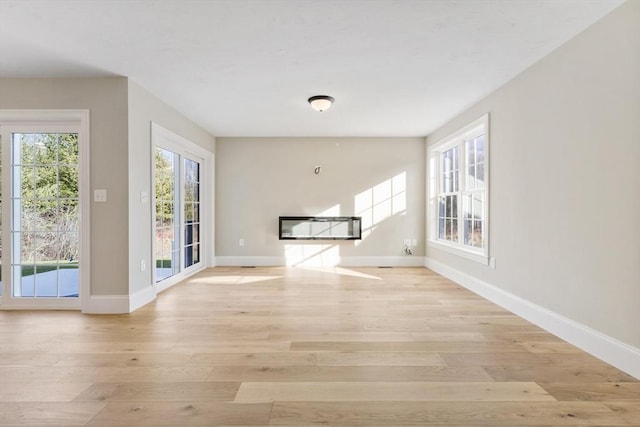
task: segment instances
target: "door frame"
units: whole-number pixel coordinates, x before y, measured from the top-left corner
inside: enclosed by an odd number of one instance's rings
[[[152,121],[151,142],[151,176],[152,202],[151,211],[152,219],[151,223],[152,229],[152,284],[155,294],[167,289],[188,277],[208,267],[209,254],[212,246],[207,238],[213,226],[213,217],[210,205],[210,199],[212,193],[210,177],[212,172],[212,154],[208,151],[189,140],[167,129]],[[179,154],[180,162],[180,194],[179,198],[180,202],[180,271],[174,275],[156,283],[155,257],[156,249],[155,226],[156,228],[155,193],[155,150],[156,146]],[[184,195],[181,187],[184,181],[184,157],[200,162],[200,216],[201,220],[200,229],[201,247],[200,262],[189,267],[184,268],[184,229],[182,221],[184,202]]]
[[[12,216],[10,198],[5,195],[12,195],[11,182],[12,178],[11,157],[11,141],[2,143],[0,147],[2,158],[2,191],[9,203],[3,203],[1,215],[5,225],[2,229],[2,241],[10,244],[3,245],[3,261],[2,265],[3,291],[0,300],[0,309],[50,309],[80,310],[88,306],[90,294],[90,268],[91,264],[90,251],[90,111],[84,110],[0,110],[0,134],[5,135],[22,130],[26,132],[46,132],[46,128],[66,126],[72,127],[78,133],[79,203],[79,241],[78,298],[12,298],[11,281],[11,240]],[[25,131],[25,129],[37,129],[38,127],[42,129]]]

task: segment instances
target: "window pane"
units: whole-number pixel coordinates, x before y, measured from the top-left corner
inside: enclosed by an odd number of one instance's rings
[[[59,134],[45,134],[41,135],[35,135],[35,163],[38,165],[54,165],[58,163],[58,144]]]
[[[59,240],[59,257],[60,255],[59,264],[69,264],[64,267],[67,268],[78,268],[79,252],[79,234],[76,232],[68,232],[64,233],[60,233]]]
[[[474,221],[473,236],[473,237],[471,245],[480,248],[484,247],[483,246],[483,230],[482,221]]]
[[[57,221],[59,231],[70,232],[77,232],[79,229],[79,208],[77,200],[60,200],[59,203]]]
[[[199,244],[195,244],[193,247],[193,262],[194,264],[200,262],[200,253],[199,248],[200,250],[200,246]]]
[[[474,140],[471,140],[466,142],[465,147],[466,145],[466,162],[467,166],[471,166],[475,164],[475,147]]]
[[[458,156],[458,148],[454,147],[446,151],[441,154],[441,192],[445,193],[458,191],[458,165],[459,161]]]
[[[200,229],[199,224],[194,224],[193,227],[193,242],[194,244],[199,242],[200,241],[199,236],[200,238],[199,233]]]
[[[51,269],[47,268],[43,268],[38,270],[35,277],[36,291],[36,295],[39,297],[57,297],[58,295],[57,282],[58,284],[58,269],[54,266],[52,266]]]
[[[185,226],[185,244],[190,246],[193,242],[193,225],[189,223]]]
[[[456,242],[458,241],[458,220],[456,219],[452,219],[451,222],[452,227],[451,234],[451,241]]]
[[[13,168],[13,174],[14,180],[19,178],[20,179],[22,194],[28,197],[32,196],[35,192],[36,185],[35,182],[35,167],[23,167],[17,166]]]
[[[55,232],[57,229],[58,205],[57,200],[48,200],[46,201],[40,201],[37,206],[37,210],[33,218],[35,225],[35,231],[46,231]]]
[[[483,193],[469,193],[464,196],[463,211],[463,244],[469,246],[482,247],[482,239],[481,224],[483,212]],[[480,227],[479,231],[476,229]]]
[[[473,165],[466,168],[466,181],[465,185],[467,190],[475,189],[476,185],[475,172],[475,165],[474,167]]]
[[[59,183],[58,178],[58,168],[55,166],[40,166],[35,168],[36,191],[36,198],[54,198],[58,196],[58,187]],[[23,197],[28,197],[28,196],[23,193]]]
[[[172,202],[164,202],[162,205],[163,209],[162,216],[162,222],[163,226],[170,226],[173,224],[173,220],[175,212],[174,207],[174,203]]]
[[[58,152],[59,160],[60,164],[71,165],[78,165],[78,153],[79,151],[78,134],[62,134],[58,142]]]
[[[472,211],[474,219],[479,220],[484,220],[483,215],[484,210],[483,206],[484,200],[484,194],[482,193],[474,193],[473,198]]]
[[[441,183],[440,187],[441,187],[440,191],[445,193],[450,191],[450,172],[451,167],[450,162],[448,158],[449,152],[444,152],[441,156]]]
[[[78,166],[61,166],[59,169],[59,193],[60,197],[76,197],[78,193]]]
[[[13,269],[13,281],[19,283],[19,286],[13,285],[14,290],[13,295],[15,297],[31,297],[35,296],[35,277],[34,272],[32,266],[24,266],[16,265]]]
[[[478,189],[480,189],[484,188],[484,163],[481,163],[477,165],[476,175],[477,179],[476,184]]]
[[[193,209],[193,219],[195,222],[199,222],[200,220],[200,203],[195,203]]]
[[[476,141],[476,161],[477,163],[484,162],[484,135],[480,135],[482,136],[477,137],[475,141]]]
[[[18,134],[14,134],[14,140],[16,143],[14,146],[13,156],[12,156],[14,164],[19,165],[33,165],[35,161],[35,143],[33,138],[31,136],[33,135]]]
[[[463,226],[464,234],[464,244],[467,245],[471,245],[472,239],[473,221],[465,217]]]
[[[458,156],[458,147],[453,147],[455,148],[450,149],[452,161],[453,163],[453,169],[456,170],[459,168],[458,165],[459,161]]]
[[[483,221],[484,209],[483,205],[484,201],[484,193],[475,193],[470,196],[471,228],[471,233],[468,240],[465,244],[476,247],[482,248],[484,239],[483,232]]]

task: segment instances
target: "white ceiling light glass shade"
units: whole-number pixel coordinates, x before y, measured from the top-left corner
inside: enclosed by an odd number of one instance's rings
[[[334,98],[330,96],[322,95],[318,95],[312,97],[308,99],[308,101],[313,109],[317,111],[322,112],[326,110],[331,107],[332,103],[334,102]]]

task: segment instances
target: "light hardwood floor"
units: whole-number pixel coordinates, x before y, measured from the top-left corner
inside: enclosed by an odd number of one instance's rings
[[[0,425],[121,426],[309,425],[350,426],[640,426],[640,382],[428,270],[421,268],[393,268],[311,269],[299,268],[218,268],[207,270],[159,295],[155,302],[129,315],[84,315],[72,312],[0,312]]]

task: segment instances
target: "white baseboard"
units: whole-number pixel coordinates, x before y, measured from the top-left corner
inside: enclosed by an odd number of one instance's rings
[[[416,256],[356,256],[352,257],[341,257],[330,265],[316,265],[313,261],[308,264],[301,262],[293,265],[311,265],[319,267],[331,267],[335,266],[348,267],[377,267],[381,266],[402,267],[423,267],[425,262],[424,257]],[[215,262],[216,266],[284,266],[288,265],[286,257],[262,257],[258,256],[242,257],[226,257],[216,257]]]
[[[384,266],[393,267],[423,267],[425,261],[424,257],[418,256],[355,256],[353,257],[342,257],[339,266],[346,267],[386,267]]]
[[[151,302],[156,299],[156,294],[152,286],[148,286],[143,289],[130,296],[129,305],[129,312],[132,312],[145,305]]]
[[[14,299],[10,299],[1,305],[2,310],[80,310],[81,304],[78,298],[53,298],[49,299],[43,298],[39,298],[36,302],[34,298],[16,298]]]
[[[116,314],[131,313],[155,300],[157,293],[167,289],[194,274],[204,269],[204,265],[203,267],[181,274],[176,277],[161,281],[155,286],[148,286],[131,295],[117,295],[95,296],[93,295],[89,297],[87,306],[83,311],[84,313],[99,314]]]
[[[217,267],[224,266],[282,266],[286,265],[286,259],[283,257],[250,256],[217,256],[215,259],[215,263]]]
[[[122,314],[130,312],[129,295],[93,295],[88,298],[87,306],[82,309],[83,313],[94,314]]]
[[[424,266],[429,269],[434,271],[540,327],[598,358],[635,377],[640,379],[640,349],[633,347],[618,340],[517,296],[427,257]]]

